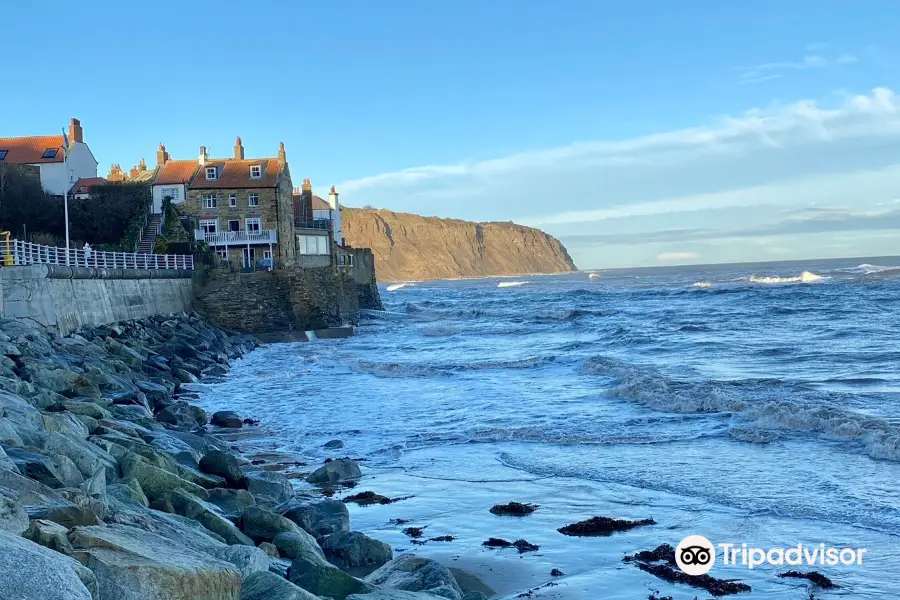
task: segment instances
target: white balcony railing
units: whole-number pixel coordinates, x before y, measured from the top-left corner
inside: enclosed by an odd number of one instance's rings
[[[203,241],[212,246],[244,245],[253,244],[273,244],[277,243],[277,230],[235,231],[229,231],[210,233],[205,232],[202,230],[195,230],[195,238],[199,241]]]
[[[0,252],[3,256],[2,261],[3,266],[16,266],[38,264],[65,265],[81,267],[133,269],[161,269],[166,270],[175,269],[194,270],[193,255],[166,255],[143,253],[110,252],[80,249],[69,249],[42,245],[15,240],[0,241]]]

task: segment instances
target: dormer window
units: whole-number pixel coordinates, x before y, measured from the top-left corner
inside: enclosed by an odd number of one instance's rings
[[[251,178],[256,179],[262,178],[261,177],[261,166],[259,165],[254,165],[250,167],[250,174]]]
[[[5,160],[6,157],[8,153],[8,150],[0,150],[0,160]]]
[[[216,167],[206,167],[205,173],[206,177],[206,180],[216,180],[217,178],[217,171]]]
[[[56,148],[49,148],[44,151],[44,152],[42,156],[43,159],[51,159],[56,157],[57,155],[58,149]]]

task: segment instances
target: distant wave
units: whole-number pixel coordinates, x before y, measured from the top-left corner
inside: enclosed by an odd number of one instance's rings
[[[497,287],[500,288],[512,287],[516,287],[528,284],[528,281],[514,281],[512,282],[502,282],[498,283]]]
[[[849,273],[861,274],[865,275],[876,274],[897,269],[899,267],[891,266],[887,266],[875,265],[864,263],[855,267],[840,269],[836,269],[839,271]]]
[[[799,277],[776,277],[778,276],[764,277],[750,276],[749,281],[754,283],[769,284],[803,283],[812,283],[821,281],[828,278],[805,270]]]
[[[552,356],[536,356],[519,359],[505,360],[485,360],[466,363],[426,364],[414,363],[359,361],[352,366],[353,370],[374,375],[378,377],[451,377],[455,372],[476,371],[495,369],[525,369],[538,368],[555,363],[558,358]]]
[[[572,309],[561,309],[557,311],[539,313],[533,318],[533,322],[540,323],[548,323],[570,321],[575,321],[583,317],[589,317],[593,316],[604,317],[617,315],[620,311],[616,309],[608,309],[592,310],[586,309],[574,308]]]
[[[596,273],[590,273],[588,278],[591,279],[599,279],[600,277],[600,275]]]
[[[694,288],[708,289],[712,287],[712,283],[707,281],[704,281],[700,282],[695,282],[693,285]]]
[[[436,324],[429,326],[422,329],[422,334],[427,337],[447,337],[455,335],[459,333],[459,328],[450,324]]]
[[[386,291],[392,292],[393,291],[397,291],[405,288],[415,286],[411,283],[398,283],[396,284],[392,284],[386,287]]]

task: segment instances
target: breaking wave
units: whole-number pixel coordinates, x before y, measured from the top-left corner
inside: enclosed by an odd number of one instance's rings
[[[395,284],[387,285],[386,291],[391,292],[396,291],[410,287],[412,287],[415,285],[412,283],[399,283]]]
[[[828,277],[824,277],[812,272],[804,271],[799,277],[784,277],[770,276],[758,277],[754,275],[749,277],[749,281],[754,283],[767,284],[805,283],[813,283],[828,279]]]
[[[703,289],[708,289],[712,287],[712,283],[707,281],[703,281],[699,282],[695,282],[692,287]]]
[[[455,335],[459,333],[459,328],[454,325],[448,324],[435,324],[430,326],[429,326],[422,329],[422,334],[427,337],[447,337]]]
[[[502,282],[498,283],[497,287],[499,288],[516,287],[528,284],[528,281],[515,281],[511,282]]]

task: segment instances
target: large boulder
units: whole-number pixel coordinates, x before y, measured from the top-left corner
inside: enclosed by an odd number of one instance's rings
[[[107,527],[86,527],[73,529],[69,537],[75,550],[72,556],[93,571],[98,581],[101,597],[118,600],[238,600],[242,578],[240,571],[232,564],[193,550],[154,533],[115,524]]]
[[[361,477],[361,472],[359,466],[355,461],[348,459],[338,459],[325,464],[306,477],[307,481],[315,485],[330,485],[340,483],[357,479]]]
[[[337,500],[329,499],[310,501],[291,500],[281,505],[277,509],[282,515],[294,522],[307,532],[319,539],[332,534],[349,531],[350,520],[349,509],[345,503]]]
[[[270,572],[259,572],[251,575],[243,581],[241,591],[240,600],[319,600],[319,597],[314,595],[291,583],[282,577]]]
[[[150,501],[162,497],[168,492],[175,489],[182,489],[202,499],[206,499],[208,495],[204,488],[181,478],[174,474],[151,465],[141,459],[137,460],[123,461],[123,477],[134,477],[139,483],[145,495]]]
[[[252,494],[246,490],[217,488],[208,491],[208,501],[218,507],[224,515],[230,518],[238,518],[247,507],[255,506],[256,502]]]
[[[176,427],[186,429],[192,429],[197,427],[201,427],[207,423],[207,416],[205,412],[202,408],[191,405],[183,401],[178,401],[173,404],[160,411],[156,416],[156,419],[161,422]]]
[[[29,517],[23,504],[18,501],[18,493],[14,490],[9,489],[4,487],[0,487],[0,531],[8,532],[14,535],[20,535],[29,527]]]
[[[330,564],[324,559],[313,553],[306,553],[297,557],[292,561],[288,577],[291,582],[314,595],[331,597],[335,600],[345,600],[348,595],[370,591],[372,587]]]
[[[92,594],[82,581],[82,577],[90,581],[90,575],[75,561],[61,553],[50,550],[23,538],[0,531],[0,594],[4,599],[17,600],[92,600]]]
[[[295,523],[276,513],[263,507],[253,506],[244,510],[241,516],[241,530],[256,542],[266,541],[270,542],[279,534],[285,532],[297,532],[304,533]]]
[[[393,557],[391,547],[387,544],[358,532],[339,532],[325,538],[321,546],[327,559],[333,564],[345,570],[373,570],[389,562]]]
[[[241,417],[235,411],[222,410],[224,411],[218,411],[213,414],[210,422],[214,425],[226,428],[241,428],[243,424]]]
[[[452,600],[461,600],[463,593],[452,574],[447,568],[435,561],[414,555],[401,555],[366,577],[365,582],[386,588],[417,592],[426,592]]]
[[[268,501],[273,504],[279,504],[291,498],[294,493],[290,480],[280,473],[265,471],[252,471],[245,474],[247,489],[256,497],[258,501]]]
[[[16,466],[18,472],[51,488],[57,488],[66,487],[67,483],[62,475],[58,472],[53,460],[48,455],[28,451],[22,448],[10,446],[6,448],[8,457]]]
[[[70,529],[76,526],[96,525],[100,524],[101,520],[95,512],[86,508],[72,504],[55,505],[27,508],[30,519],[39,519],[53,522]]]
[[[223,478],[227,486],[233,488],[238,488],[245,487],[247,483],[239,461],[232,453],[218,450],[212,450],[202,457],[199,463],[200,470],[204,473],[215,475]]]
[[[52,431],[44,443],[43,448],[45,452],[64,455],[71,459],[85,478],[90,478],[100,469],[106,470],[107,480],[115,480],[118,476],[118,463],[114,458],[94,444],[82,439],[73,439]]]
[[[30,522],[28,529],[23,533],[23,537],[52,550],[65,554],[71,554],[72,548],[67,536],[68,530],[66,527],[55,522],[41,519],[35,519]]]
[[[322,550],[313,537],[304,531],[300,530],[281,532],[273,538],[272,543],[278,551],[280,556],[290,559],[309,554],[325,559],[325,555]]]
[[[212,505],[182,490],[173,490],[164,497],[171,502],[176,513],[196,521],[212,532],[218,534],[228,545],[240,545],[255,546],[254,542],[237,528],[230,520],[218,514]]]

